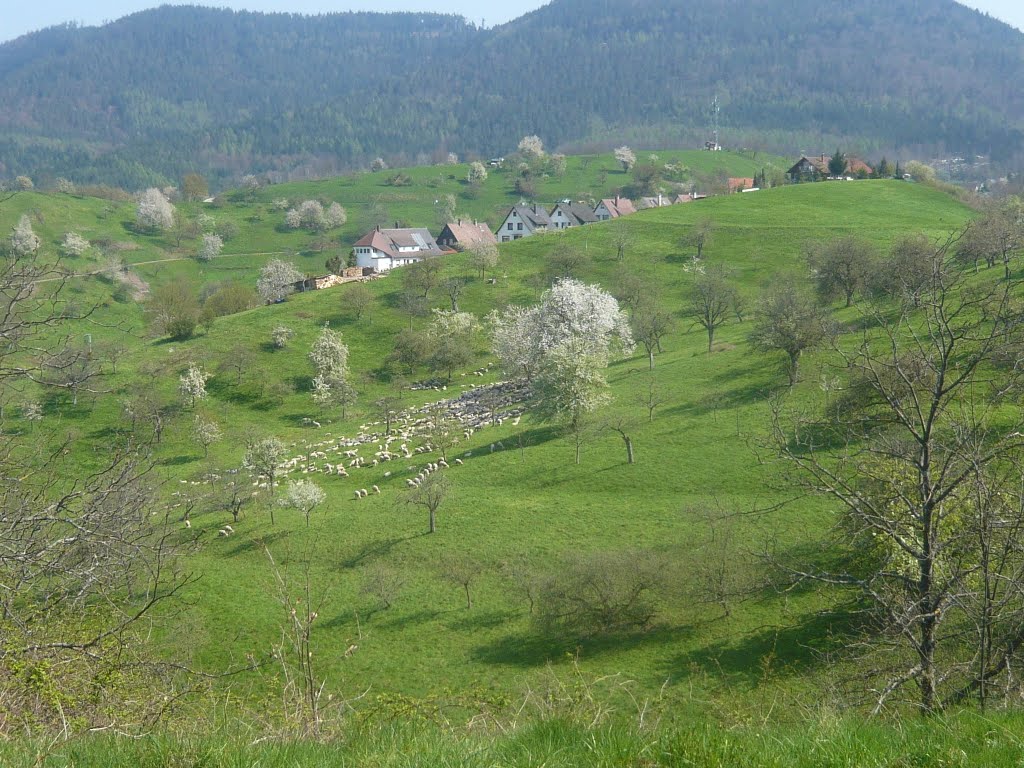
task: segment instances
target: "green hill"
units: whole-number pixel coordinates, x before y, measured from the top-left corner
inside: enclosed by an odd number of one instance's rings
[[[455,490],[440,512],[438,533],[425,536],[425,514],[403,503],[406,480],[438,455],[430,452],[337,476],[312,475],[328,494],[308,528],[298,512],[279,510],[272,525],[264,502],[246,508],[231,537],[217,536],[230,514],[198,508],[182,538],[196,541],[185,565],[201,578],[183,594],[187,607],[154,636],[163,652],[211,671],[266,653],[281,640],[282,610],[265,546],[288,580],[298,579],[306,561],[320,614],[310,638],[329,693],[346,698],[367,690],[367,705],[404,697],[430,703],[441,685],[460,711],[479,701],[515,699],[561,679],[628,675],[631,695],[657,698],[676,712],[698,715],[706,706],[736,712],[776,695],[799,702],[820,684],[817,655],[843,632],[845,618],[828,591],[781,595],[760,586],[765,575],[755,553],[769,540],[782,547],[799,547],[827,529],[833,510],[816,499],[796,500],[769,517],[730,514],[769,507],[792,496],[754,451],[768,425],[766,395],[784,382],[781,359],[750,350],[747,322],[730,322],[719,332],[717,351],[708,356],[704,332],[679,317],[649,378],[644,354],[614,363],[608,374],[615,400],[603,419],[628,418],[638,462],[627,466],[620,436],[602,429],[585,441],[582,464],[573,464],[571,439],[529,417],[481,429],[450,452],[464,463],[448,470]],[[45,414],[34,433],[57,437],[73,424],[77,466],[96,467],[112,437],[124,428],[120,402],[141,390],[175,403],[179,372],[192,360],[213,373],[229,355],[245,352],[244,372],[216,371],[195,411],[217,421],[225,434],[206,458],[190,436],[193,414],[187,407],[169,422],[154,455],[170,492],[185,493],[240,467],[246,437],[276,435],[288,445],[288,457],[304,457],[324,443],[375,429],[376,400],[396,391],[378,372],[409,317],[400,308],[401,274],[368,283],[376,304],[358,321],[345,309],[348,286],[293,296],[285,302],[219,318],[211,329],[185,342],[141,338],[142,314],[131,300],[111,301],[109,285],[91,278],[71,282],[79,301],[103,300],[99,313],[75,329],[102,343],[122,342],[128,349],[97,395],[83,397],[76,406],[59,394],[25,390],[16,401],[41,397]],[[533,303],[539,295],[547,262],[556,249],[570,244],[587,257],[580,278],[615,290],[627,269],[658,285],[661,305],[678,315],[694,273],[683,239],[701,219],[715,223],[705,259],[728,267],[750,304],[765,285],[805,279],[804,244],[853,233],[883,249],[906,232],[941,238],[967,221],[971,211],[938,191],[895,180],[791,186],[643,212],[620,220],[503,245],[496,285],[478,279],[462,254],[446,258],[446,273],[468,279],[460,307],[481,317],[504,303]],[[381,174],[264,190],[255,200],[211,209],[212,216],[239,221],[243,231],[225,250],[234,254],[204,267],[191,260],[157,263],[169,242],[125,233],[130,206],[65,196],[20,195],[2,206],[4,222],[32,210],[49,251],[65,229],[140,245],[122,254],[153,287],[185,277],[211,283],[232,275],[250,281],[266,256],[245,254],[298,250],[309,236],[278,232],[264,205],[275,197],[325,196],[355,208],[380,193]],[[573,557],[639,551],[652,553],[666,566],[670,588],[650,629],[605,637],[551,637],[537,630],[517,568],[557,570]],[[327,322],[344,336],[360,396],[350,420],[316,409],[309,396],[308,346]],[[445,390],[404,391],[402,408],[419,406],[496,379],[483,341]],[[443,169],[409,171],[416,186],[387,202],[397,217],[413,219],[428,214],[421,193]],[[240,707],[257,709],[281,684],[270,675],[249,677],[233,690]],[[726,578],[745,594],[722,605],[709,598],[703,584],[724,563]],[[464,205],[484,217],[509,198],[494,176],[495,187]],[[806,360],[798,397],[810,402],[820,397],[816,357]],[[450,571],[467,558],[480,568],[471,585],[472,609]],[[579,190],[578,160],[563,182],[550,181],[546,195]],[[296,333],[284,350],[269,348],[271,330],[282,324]],[[653,385],[661,402],[650,421],[640,400]],[[632,236],[622,265],[615,259],[620,229]],[[381,492],[356,501],[353,490],[377,485]],[[326,254],[309,254],[296,261],[313,269]],[[724,156],[733,173],[755,167]],[[444,308],[449,300],[435,291],[429,305]],[[609,700],[626,702],[625,689],[614,689]],[[386,581],[390,608],[379,602]]]

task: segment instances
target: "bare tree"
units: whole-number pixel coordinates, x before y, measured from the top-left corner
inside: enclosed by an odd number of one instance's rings
[[[708,354],[712,351],[716,330],[726,322],[735,305],[736,289],[728,282],[725,270],[714,265],[696,277],[684,308],[684,314],[705,329],[708,335]]]
[[[650,298],[638,305],[631,319],[631,326],[634,339],[638,341],[644,346],[649,362],[649,368],[653,370],[655,351],[661,351],[661,339],[671,332],[674,324],[671,314],[657,305],[656,299]]]
[[[706,218],[702,218],[695,223],[692,228],[683,238],[682,242],[683,248],[691,248],[695,250],[695,257],[698,261],[704,258],[705,249],[710,246],[715,228],[714,222]]]
[[[438,511],[451,495],[452,485],[445,474],[436,472],[429,475],[416,487],[409,490],[405,497],[405,503],[409,505],[422,508],[428,512],[428,533],[436,533],[436,516]]]
[[[459,307],[458,302],[464,291],[466,286],[466,282],[465,278],[457,276],[448,276],[442,282],[442,286],[451,303],[451,308],[452,312],[459,312]]]
[[[614,230],[612,236],[612,243],[616,250],[616,261],[623,262],[628,249],[632,248],[636,241],[631,229],[624,224],[620,223]]]
[[[851,306],[854,296],[863,291],[868,284],[871,276],[877,269],[877,259],[872,245],[856,237],[848,236],[828,241],[822,244],[811,244],[808,249],[807,259],[819,298],[823,301],[832,301],[838,296],[845,298],[845,307]]]
[[[631,434],[635,427],[635,423],[630,419],[626,417],[620,417],[606,422],[606,427],[611,430],[617,433],[623,440],[627,456],[627,463],[631,465],[635,463],[635,459],[634,446]]]
[[[993,368],[1004,345],[1022,343],[1022,328],[1013,307],[1009,282],[976,284],[951,260],[952,240],[940,249],[944,268],[934,272],[915,309],[906,303],[895,311],[872,309],[867,331],[856,346],[833,348],[845,386],[844,400],[823,423],[789,415],[779,401],[773,409],[774,442],[784,460],[797,470],[796,479],[811,491],[833,498],[844,510],[839,533],[850,556],[842,568],[795,568],[801,577],[858,589],[872,607],[873,630],[864,638],[865,666],[873,660],[878,684],[871,686],[876,712],[914,685],[914,704],[926,714],[976,695],[984,697],[1002,680],[1005,690],[1020,690],[1013,671],[1024,643],[1024,600],[1012,582],[1022,571],[1021,517],[1024,511],[1018,462],[1024,424],[1016,406],[1008,410],[1006,396],[1019,390],[1020,370]]]
[[[647,410],[648,418],[649,423],[653,422],[653,418],[655,409],[666,402],[661,390],[658,385],[654,372],[650,370],[647,375],[646,382],[637,396],[636,401]]]
[[[466,610],[472,609],[472,598],[471,587],[476,580],[484,571],[483,565],[478,561],[467,556],[446,557],[442,562],[440,568],[441,575],[444,580],[462,589],[466,599]]]
[[[760,303],[758,317],[749,338],[755,347],[763,351],[781,351],[786,353],[788,360],[787,371],[791,386],[799,380],[799,363],[803,352],[821,345],[834,335],[834,328],[824,312],[817,304],[792,285],[788,284],[769,290]]]

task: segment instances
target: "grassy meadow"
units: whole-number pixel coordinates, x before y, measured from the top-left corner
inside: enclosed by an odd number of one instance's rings
[[[776,592],[758,555],[768,546],[793,554],[826,534],[834,512],[819,499],[797,498],[759,444],[768,427],[767,396],[786,382],[782,357],[755,353],[746,340],[752,321],[735,319],[719,330],[711,355],[704,331],[680,315],[694,268],[683,238],[702,219],[715,225],[704,259],[726,266],[752,309],[759,291],[777,281],[805,281],[804,243],[853,233],[884,249],[900,235],[922,232],[938,240],[966,222],[972,212],[941,192],[896,180],[801,185],[709,199],[502,245],[496,283],[479,280],[463,254],[446,258],[446,274],[467,277],[460,308],[482,317],[497,306],[534,303],[543,289],[547,256],[565,242],[588,257],[579,277],[613,291],[626,271],[644,275],[677,320],[650,372],[642,348],[607,371],[614,399],[600,421],[623,420],[636,445],[637,463],[628,466],[619,434],[595,428],[574,465],[572,439],[530,417],[477,431],[450,452],[465,462],[448,470],[454,493],[440,510],[438,532],[426,535],[426,514],[403,503],[406,482],[435,452],[352,471],[349,477],[311,475],[329,494],[307,525],[299,512],[278,510],[271,525],[265,493],[246,508],[231,537],[217,536],[231,515],[199,509],[179,536],[191,546],[183,565],[198,577],[153,636],[165,653],[211,673],[270,656],[287,620],[282,591],[292,600],[308,585],[318,610],[311,641],[325,693],[371,719],[407,711],[444,710],[447,723],[483,710],[505,717],[520,703],[583,685],[624,721],[589,730],[581,723],[538,722],[510,735],[458,738],[397,731],[389,744],[355,738],[345,746],[283,745],[222,754],[210,744],[144,742],[137,765],[537,765],[960,765],[957,728],[993,754],[1020,748],[1016,740],[989,744],[980,725],[956,723],[935,734],[911,729],[894,738],[847,722],[795,734],[752,729],[758,723],[799,720],[830,705],[832,670],[821,658],[851,630],[842,595],[825,591]],[[399,329],[424,321],[399,310],[400,274],[369,282],[375,304],[357,321],[346,308],[347,286],[291,296],[286,302],[225,316],[187,342],[171,342],[148,335],[140,305],[93,276],[70,281],[73,298],[101,306],[73,331],[126,349],[116,371],[74,407],[67,397],[26,389],[8,400],[43,399],[44,419],[34,425],[12,418],[7,428],[48,438],[75,434],[74,466],[92,468],[124,425],[120,401],[141,390],[174,403],[180,371],[192,360],[211,373],[206,400],[179,409],[154,451],[168,495],[194,492],[239,467],[248,436],[279,436],[295,457],[380,421],[371,403],[396,389],[378,373]],[[308,253],[309,234],[281,231],[270,200],[323,196],[349,208],[349,223],[333,238],[351,242],[359,234],[361,210],[378,202],[410,225],[433,224],[431,195],[457,191],[461,213],[494,222],[511,200],[503,174],[493,174],[477,197],[465,197],[463,165],[407,170],[412,186],[392,189],[380,183],[395,171],[262,189],[252,201],[230,200],[208,213],[240,225],[223,258],[204,265],[187,258],[166,236],[134,236],[127,228],[132,206],[70,196],[19,195],[0,208],[0,229],[36,209],[36,230],[51,251],[65,230],[126,243],[122,257],[149,286],[186,278],[199,286],[231,278],[252,281],[269,254],[285,254],[303,269],[317,273],[327,253]],[[667,584],[650,629],[588,638],[555,636],[539,631],[515,572],[557,572],[571,556],[653,552],[665,563]],[[310,398],[309,346],[324,323],[342,333],[360,400],[346,419],[318,410]],[[282,695],[273,667],[233,679],[230,694],[215,687],[219,713],[273,711]],[[607,158],[571,159],[564,179],[545,181],[540,200],[598,194],[597,166],[611,185],[618,175]],[[499,378],[482,337],[471,366],[455,373],[446,390],[402,391],[402,407],[419,406]],[[707,173],[698,163],[726,162],[730,175],[753,175],[762,161],[722,153],[659,153]],[[804,359],[796,402],[821,403],[823,354]],[[225,434],[206,457],[189,435],[195,414],[216,420]],[[92,745],[55,750],[40,765],[101,765]],[[470,561],[477,569],[469,609],[463,588],[446,577],[452,564]],[[637,710],[650,706],[662,723],[649,734],[634,726]],[[281,324],[296,332],[286,349],[272,350],[269,334]],[[217,367],[240,350],[246,362],[241,375]],[[393,586],[386,609],[370,586],[383,578]],[[710,599],[708,581],[728,582],[728,600]],[[631,235],[622,263],[615,259],[620,228]],[[858,310],[836,308],[839,323],[855,324]],[[659,402],[651,420],[642,399],[654,391]],[[357,501],[353,491],[375,485],[382,491]],[[198,717],[207,705],[185,701],[183,709]],[[68,260],[81,273],[97,256]],[[436,290],[429,304],[447,308],[448,298]],[[553,742],[564,744],[564,757],[546,753]],[[26,759],[15,748],[6,764]],[[419,758],[403,757],[413,741]]]

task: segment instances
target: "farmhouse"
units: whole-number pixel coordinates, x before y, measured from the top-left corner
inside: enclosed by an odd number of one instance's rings
[[[591,208],[587,204],[567,202],[563,201],[555,205],[549,216],[553,229],[561,230],[577,226],[581,226],[599,221],[597,217]]]
[[[496,234],[500,242],[507,242],[531,235],[539,231],[545,231],[552,228],[550,219],[546,211],[541,206],[520,204],[512,208],[499,227]]]
[[[394,267],[406,265],[431,257],[441,256],[444,252],[426,228],[409,228],[381,229],[379,226],[355,243],[354,250],[357,266],[365,268],[370,267],[379,272],[386,272]]]
[[[813,157],[803,156],[787,171],[787,175],[791,181],[816,180],[829,177],[830,173],[828,167],[830,156],[823,154]],[[872,168],[858,158],[846,156],[847,164],[846,173],[850,175],[867,175],[873,173]]]
[[[490,243],[497,243],[497,238],[490,230],[486,223],[465,221],[460,219],[455,222],[446,223],[436,240],[440,247],[452,249],[459,247],[465,248],[479,242]]]
[[[600,201],[594,209],[594,213],[598,220],[603,221],[631,214],[636,212],[634,205],[629,199],[623,198],[617,196],[613,199],[604,199]]]
[[[730,194],[752,189],[755,187],[755,182],[753,178],[736,178],[730,177],[728,180],[728,186]]]

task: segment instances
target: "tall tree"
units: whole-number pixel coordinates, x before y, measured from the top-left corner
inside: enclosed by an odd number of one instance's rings
[[[1007,408],[1006,395],[1019,391],[1019,369],[999,366],[1000,350],[1024,343],[1009,284],[991,281],[979,286],[951,259],[949,243],[941,249],[943,268],[935,270],[917,306],[876,307],[857,346],[836,345],[837,373],[844,379],[844,400],[812,426],[778,405],[774,409],[775,446],[807,488],[834,499],[844,509],[841,530],[846,561],[837,568],[795,568],[802,577],[857,589],[871,608],[860,667],[869,676],[877,711],[912,686],[914,704],[926,714],[993,690],[1000,679],[1008,682],[1024,648],[1024,595],[1011,584],[1024,570],[1020,452],[1024,445],[1019,408]]]

